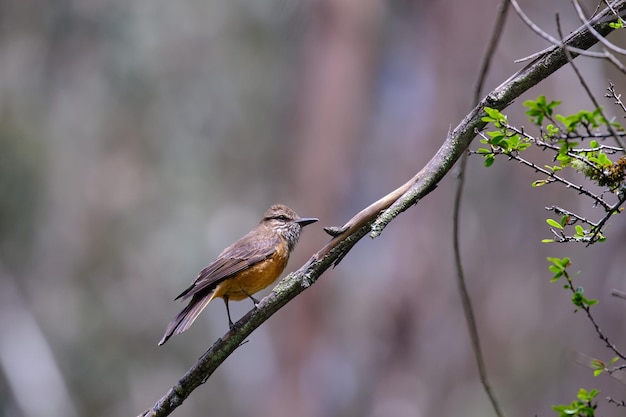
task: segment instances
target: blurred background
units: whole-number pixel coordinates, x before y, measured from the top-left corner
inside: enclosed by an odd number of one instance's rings
[[[0,2],[0,417],[135,416],[154,404],[217,338],[228,330],[224,303],[212,302],[190,330],[157,348],[167,323],[185,305],[173,300],[220,251],[255,225],[269,204],[280,202],[321,221],[306,229],[286,271],[295,270],[329,239],[321,226],[341,225],[356,212],[412,177],[438,149],[447,134],[471,108],[474,83],[496,14],[498,1],[254,0],[64,0],[60,1],[4,0]],[[480,385],[453,272],[451,222],[455,174],[451,173],[432,194],[395,220],[377,240],[362,240],[341,263],[262,326],[173,414],[177,416],[492,416],[490,406]],[[611,288],[624,289],[626,226],[619,216],[610,222],[607,243],[591,247],[540,244],[549,234],[544,206],[558,204],[594,219],[602,216],[589,202],[560,187],[531,189],[535,173],[502,159],[486,170],[478,157],[470,157],[462,219],[463,258],[492,386],[508,415],[554,415],[549,406],[573,401],[578,388],[601,388],[602,416],[623,415],[623,411],[605,403],[603,397],[626,398],[626,386],[607,375],[595,378],[572,358],[579,352],[606,360],[612,358],[582,314],[574,314],[569,294],[550,280],[546,256],[571,256],[587,295],[601,300],[595,316],[612,341],[626,350],[626,302],[608,295]],[[522,66],[512,62],[548,46],[511,14],[485,87],[491,90]],[[511,121],[528,126],[521,103],[540,94],[565,102],[562,113],[592,107],[570,68],[564,68],[507,109]],[[521,5],[536,23],[556,36],[554,11],[559,10],[565,33],[580,26],[568,0],[527,0]],[[625,92],[624,75],[589,59],[577,61],[608,114],[618,114],[609,100],[602,97],[610,79]],[[232,304],[233,317],[239,318],[252,306],[246,301]]]

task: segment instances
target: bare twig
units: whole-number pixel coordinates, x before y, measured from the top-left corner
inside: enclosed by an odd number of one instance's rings
[[[612,296],[618,297],[619,298],[626,299],[626,292],[621,291],[616,289],[612,289],[610,292]]]
[[[618,105],[622,110],[625,114],[626,112],[626,107],[622,101],[621,98],[621,94],[617,93],[615,89],[615,85],[611,82],[609,82],[608,93],[605,94],[605,98],[606,97],[614,99],[614,104]]]
[[[624,74],[626,74],[626,66],[620,61],[612,54],[606,52],[607,56],[606,58],[620,71]]]
[[[624,193],[616,204],[612,206],[612,208],[600,221],[595,229],[593,234],[590,238],[588,245],[594,242],[594,239],[600,234],[602,229],[610,217],[614,214],[620,213],[619,207],[626,201],[626,193]]]
[[[583,55],[592,58],[601,59],[605,59],[612,63],[617,69],[626,74],[626,68],[623,63],[616,58],[608,49],[614,50],[619,53],[624,50],[611,43],[598,33],[598,40],[603,43],[607,43],[607,48],[603,48],[602,52],[598,52],[579,50],[575,48],[567,47],[567,49],[573,53]],[[552,46],[526,57],[516,60],[515,63],[523,62],[537,58],[556,47],[563,47],[563,44],[541,29],[527,16],[523,12],[516,1],[512,0],[515,9],[522,20],[526,23],[528,27],[544,39],[552,43]],[[611,15],[601,17],[593,18],[593,23],[606,23]],[[588,19],[584,18],[584,14],[582,14],[582,9],[580,9],[579,16],[581,16],[581,21],[586,22],[593,32],[595,30]],[[614,15],[623,22],[623,20],[609,2],[605,2]],[[624,7],[620,3],[619,7]]]
[[[616,407],[626,407],[626,401],[622,400],[615,400],[610,397],[606,397],[607,401],[611,404],[612,404],[616,405]]]
[[[577,67],[573,62],[573,58],[569,50],[565,49],[565,53],[568,59],[568,61],[578,78],[582,86],[595,107],[601,115],[603,119],[607,121],[606,125],[608,130],[620,148],[624,149],[624,143],[618,135],[613,127],[604,114],[602,109],[582,75]],[[592,28],[586,19],[585,19],[583,14],[581,18],[584,22],[585,26],[589,29],[599,41],[603,39],[602,35]],[[557,13],[557,28],[560,37],[563,37],[560,22],[559,16]],[[582,14],[582,11],[576,0],[572,0],[579,13]]]
[[[623,152],[626,150],[624,148],[601,144],[600,144],[596,147],[586,148],[572,148],[570,152],[577,153],[590,152],[594,152],[601,151],[607,154],[614,154],[618,152]],[[604,139],[608,137],[611,137],[610,134],[591,134],[593,135],[582,137],[580,138],[589,139]],[[617,132],[620,137],[626,136],[626,132]]]
[[[626,26],[626,23],[619,12],[613,6],[610,1],[606,0],[603,0],[603,2],[616,18],[625,26]]]
[[[539,53],[544,53],[550,51],[552,47],[565,48],[577,54],[595,58],[604,58],[605,56],[601,53],[589,51],[571,46],[568,46],[564,43],[553,37],[538,26],[525,14],[519,5],[516,0],[510,0],[511,4],[518,15],[529,28],[538,35],[552,44],[553,46]],[[526,60],[531,58],[525,58],[521,60]]]
[[[626,55],[626,50],[617,46],[609,41],[603,36],[596,31],[589,23],[589,20],[585,17],[581,7],[577,0],[572,0],[572,3],[575,9],[580,20],[590,32],[594,34],[601,44],[610,50],[614,52],[622,55]],[[560,34],[561,38],[563,36]]]
[[[460,251],[459,237],[460,221],[460,208],[465,180],[466,165],[468,154],[466,151],[460,160],[458,178],[454,202],[453,223],[453,245],[456,270],[457,283],[467,325],[481,383],[490,401],[496,415],[500,417],[505,416],[489,383],[484,357],[482,352],[478,330],[469,293],[466,286],[465,277]],[[478,104],[485,80],[504,26],[510,4],[508,0],[501,0],[498,10],[498,16],[486,51],[482,62],[474,92],[473,104]]]

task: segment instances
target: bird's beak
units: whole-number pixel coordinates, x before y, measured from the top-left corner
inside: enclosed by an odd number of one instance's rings
[[[318,221],[318,219],[316,218],[299,218],[294,221],[297,223],[302,227]]]

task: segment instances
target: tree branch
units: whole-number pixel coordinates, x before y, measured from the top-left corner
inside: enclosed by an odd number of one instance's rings
[[[139,416],[167,416],[187,398],[193,390],[205,382],[225,359],[258,327],[282,307],[315,282],[330,267],[337,264],[363,236],[370,233],[372,237],[378,236],[390,221],[429,193],[448,172],[467,148],[477,133],[487,124],[480,119],[485,115],[483,108],[487,106],[501,110],[508,106],[513,100],[567,63],[567,59],[562,48],[553,47],[495,89],[474,108],[448,136],[438,151],[423,169],[403,185],[360,212],[341,228],[326,228],[334,238],[300,268],[283,279],[268,296],[263,299],[256,308],[247,313],[224,337],[217,340],[211,347],[164,396]],[[599,41],[583,26],[569,36],[563,43],[576,48],[587,49]],[[613,30],[608,24],[596,23],[611,12],[607,9],[589,22],[604,37]],[[613,7],[620,10],[624,7],[624,1],[613,2]]]

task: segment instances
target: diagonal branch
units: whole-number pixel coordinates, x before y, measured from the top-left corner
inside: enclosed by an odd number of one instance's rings
[[[483,109],[487,106],[501,110],[508,106],[513,100],[567,63],[567,59],[562,48],[555,47],[538,58],[494,90],[477,105],[448,136],[438,151],[427,165],[406,183],[358,213],[342,227],[326,229],[334,238],[298,270],[290,274],[279,283],[270,294],[261,301],[256,309],[250,311],[222,338],[218,339],[209,349],[166,394],[140,416],[166,416],[179,406],[194,390],[208,379],[222,362],[258,327],[282,307],[315,282],[326,270],[340,261],[359,240],[369,233],[376,238],[391,220],[432,191],[465,151],[475,136],[486,124],[481,120],[485,113]],[[581,27],[562,42],[566,45],[584,50],[599,42],[585,27]],[[606,9],[590,22],[603,37],[613,30],[608,24],[599,24],[597,19],[609,15]],[[624,1],[612,3],[618,9],[624,5]]]

